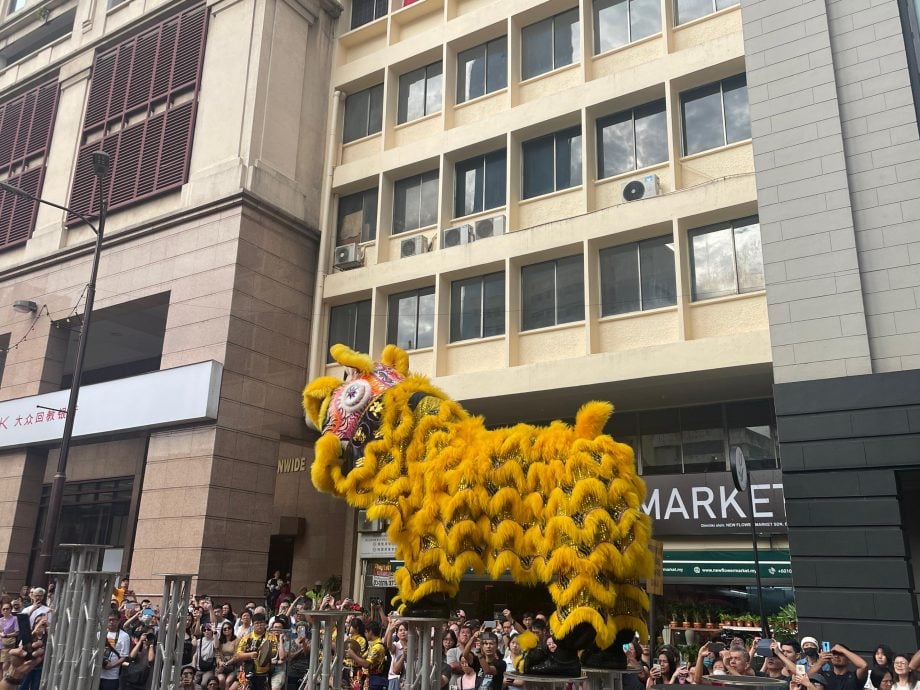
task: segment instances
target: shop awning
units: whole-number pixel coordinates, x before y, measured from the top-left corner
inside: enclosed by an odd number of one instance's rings
[[[664,550],[663,571],[665,584],[752,584],[756,583],[753,550],[713,551],[707,550],[684,551]],[[765,586],[776,585],[788,585],[792,583],[792,574],[789,550],[760,550],[759,554],[761,579]]]

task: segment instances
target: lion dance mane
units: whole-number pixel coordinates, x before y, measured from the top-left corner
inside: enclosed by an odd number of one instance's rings
[[[646,488],[636,472],[632,449],[601,433],[614,408],[607,402],[587,402],[579,411],[573,426],[557,421],[543,428],[521,423],[509,428],[487,429],[482,418],[472,416],[423,376],[409,374],[407,353],[392,344],[385,347],[379,363],[340,344],[330,348],[334,359],[348,370],[345,379],[323,376],[308,383],[302,398],[308,421],[321,430],[310,475],[317,489],[344,498],[351,506],[366,509],[369,518],[389,521],[388,536],[405,565],[396,572],[398,595],[394,601],[409,610],[431,596],[455,597],[462,575],[470,569],[497,578],[508,571],[516,584],[546,584],[556,608],[549,625],[557,641],[587,623],[600,650],[611,646],[619,630],[632,629],[645,636],[648,599],[638,580],[651,574],[650,519],[640,509]]]

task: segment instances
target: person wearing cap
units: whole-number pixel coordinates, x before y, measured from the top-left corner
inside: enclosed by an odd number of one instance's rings
[[[193,642],[195,649],[192,660],[192,664],[196,670],[196,680],[200,685],[205,686],[208,680],[215,675],[216,659],[216,653],[215,634],[213,625],[209,622],[203,624],[200,636],[196,636]]]
[[[818,646],[818,642],[816,638],[810,636],[806,636],[801,639],[800,645],[802,654],[800,658],[796,660],[796,664],[803,664],[806,668],[806,672],[810,671],[812,665],[817,661],[819,653]]]

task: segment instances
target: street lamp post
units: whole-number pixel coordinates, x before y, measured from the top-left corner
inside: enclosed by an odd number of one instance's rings
[[[61,509],[66,479],[66,471],[83,370],[85,353],[89,334],[95,293],[95,289],[107,212],[107,202],[104,186],[104,182],[110,172],[110,154],[100,150],[92,153],[92,163],[98,186],[98,228],[86,215],[62,205],[34,196],[14,186],[0,181],[0,189],[65,211],[80,218],[96,233],[96,239],[90,277],[86,287],[85,304],[82,327],[80,333],[56,472],[52,480],[51,491],[39,553],[32,576],[43,578],[50,566]]]

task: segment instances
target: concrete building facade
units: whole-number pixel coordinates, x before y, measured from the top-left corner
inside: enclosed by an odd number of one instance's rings
[[[915,502],[920,449],[920,138],[918,123],[917,7],[914,2],[880,1],[783,2],[744,0],[742,5],[755,163],[761,224],[778,422],[800,629],[823,640],[847,639],[856,648],[870,651],[881,639],[900,650],[917,648],[918,537]]]
[[[343,509],[305,491],[275,495],[278,458],[302,456],[310,438],[300,413],[319,239],[324,123],[335,19],[340,9],[335,3],[292,0],[202,3],[77,0],[4,4],[0,48],[8,63],[0,74],[5,178],[25,186],[44,176],[32,193],[92,215],[96,208],[96,188],[86,166],[91,151],[102,147],[114,160],[106,193],[112,209],[107,221],[93,320],[58,542],[80,541],[109,544],[106,566],[131,575],[137,593],[159,594],[164,572],[196,575],[196,591],[237,599],[262,593],[272,534],[289,538],[284,568],[324,575],[341,567]],[[16,196],[5,193],[2,213],[6,242],[0,254],[0,329],[7,344],[0,397],[23,429],[10,429],[0,441],[0,567],[6,589],[43,579],[32,569],[60,435],[33,433],[39,422],[56,424],[41,397],[69,387],[94,234],[87,225],[50,206],[12,206]],[[34,86],[48,84],[57,102],[23,130],[10,116],[32,107]],[[184,417],[177,412],[185,399],[211,397],[206,413]],[[25,137],[41,125],[51,134],[44,149]],[[211,368],[213,390],[189,377],[202,366]],[[38,311],[23,315],[10,308],[17,299],[34,301]],[[178,377],[181,384],[173,399],[163,399],[164,382]],[[120,410],[106,401],[132,396]],[[80,426],[93,418],[101,421],[92,431]],[[64,554],[57,553],[54,567],[67,566]],[[160,421],[145,415],[159,408]],[[141,410],[133,418],[123,407]]]

